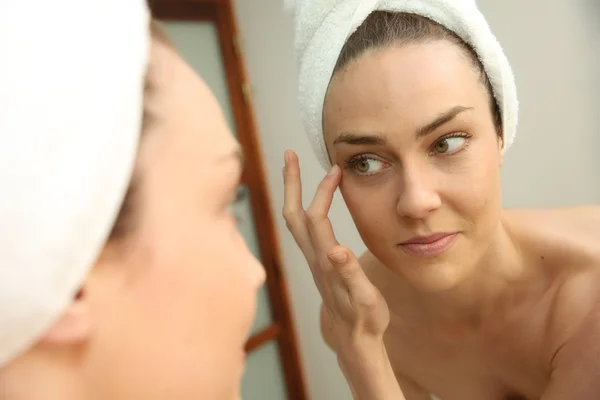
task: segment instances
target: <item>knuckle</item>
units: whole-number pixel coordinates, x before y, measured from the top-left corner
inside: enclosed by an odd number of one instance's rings
[[[345,254],[346,258],[343,262],[344,265],[350,264],[354,264],[355,262],[355,258],[351,250],[345,247],[338,244],[328,249],[327,254],[328,258],[335,257],[340,254]]]
[[[307,220],[313,224],[320,220],[322,217],[320,212],[314,209],[310,209],[306,212]]]
[[[376,309],[380,301],[379,296],[377,292],[373,290],[366,290],[356,301],[356,305],[362,309],[368,311]]]
[[[284,207],[282,211],[282,214],[287,223],[293,223],[291,222],[298,219],[299,212],[296,210],[291,209],[286,207]]]

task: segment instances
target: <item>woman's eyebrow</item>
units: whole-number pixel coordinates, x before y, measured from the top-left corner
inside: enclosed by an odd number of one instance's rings
[[[353,132],[343,132],[333,142],[334,145],[342,143],[352,145],[374,145],[385,146],[387,142],[384,136],[379,134],[373,134]],[[416,133],[417,138],[421,138],[433,132],[438,128],[451,121],[464,111],[473,110],[473,108],[464,106],[457,105],[443,112],[433,120],[417,130]]]
[[[468,107],[457,105],[442,113],[436,118],[422,127],[418,129],[416,134],[417,138],[421,138],[431,133],[440,127],[447,123],[451,121],[455,118],[461,113],[468,110],[473,110],[473,107]]]
[[[386,144],[386,139],[382,136],[377,134],[373,134],[357,133],[344,132],[339,135],[334,141],[334,145],[342,143],[353,145],[380,145],[382,146]]]
[[[219,158],[220,163],[221,162],[230,162],[232,159],[237,160],[238,164],[239,163],[241,171],[242,170],[244,170],[245,163],[245,159],[242,150],[238,147],[229,153]]]

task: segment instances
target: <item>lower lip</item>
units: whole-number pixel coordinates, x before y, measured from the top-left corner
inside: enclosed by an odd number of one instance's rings
[[[456,239],[458,234],[457,233],[445,236],[433,242],[429,243],[422,243],[400,244],[399,246],[407,253],[414,256],[423,257],[431,257],[438,256],[442,254],[450,248],[454,243]]]

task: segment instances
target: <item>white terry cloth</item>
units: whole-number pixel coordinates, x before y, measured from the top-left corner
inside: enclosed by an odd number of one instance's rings
[[[59,316],[72,299],[102,250],[116,218],[130,180],[136,156],[142,116],[144,78],[149,56],[149,12],[145,0],[1,0],[0,8],[0,368],[35,343]]]
[[[344,44],[348,39],[373,11],[383,11],[411,13],[426,17],[448,28],[474,49],[479,58],[492,85],[493,93],[501,111],[504,130],[503,134],[505,150],[510,147],[515,137],[518,119],[518,102],[513,72],[503,50],[493,34],[486,20],[477,7],[475,0],[284,0],[287,8],[293,9],[295,16],[295,45],[296,55],[299,62],[299,98],[304,125],[315,152],[324,168],[329,168],[330,164],[323,137],[322,116],[324,100],[334,68]]]

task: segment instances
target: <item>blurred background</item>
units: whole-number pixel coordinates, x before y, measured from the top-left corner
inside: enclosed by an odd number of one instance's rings
[[[293,149],[300,155],[305,205],[309,203],[324,172],[312,152],[300,121],[297,100],[297,79],[291,16],[283,12],[283,0],[164,0],[155,2],[154,10],[182,55],[208,83],[224,109],[231,128],[239,138],[248,160],[241,188],[245,196],[239,206],[244,218],[240,228],[251,248],[266,266],[268,279],[260,297],[259,312],[248,346],[248,367],[243,384],[243,400],[324,399],[352,399],[333,354],[321,340],[319,324],[320,299],[305,261],[282,220],[283,186],[281,173],[284,149]],[[600,204],[600,91],[600,2],[596,0],[478,0],[479,5],[503,47],[515,71],[521,110],[517,140],[506,156],[502,171],[505,207],[552,207],[588,203]],[[365,248],[339,195],[334,202],[330,215],[339,241],[360,254]]]

